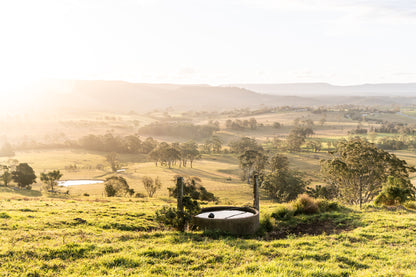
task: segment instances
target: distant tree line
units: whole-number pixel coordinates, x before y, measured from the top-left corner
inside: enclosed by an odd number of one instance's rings
[[[356,128],[349,131],[348,134],[367,134],[368,132],[368,130],[367,129],[362,127],[361,123],[359,123]]]
[[[401,135],[403,136],[399,136],[383,137],[378,139],[376,145],[382,149],[387,150],[399,150],[412,149],[416,149],[416,138],[413,136],[405,136]]]
[[[138,135],[130,135],[122,137],[120,136],[115,136],[110,133],[108,133],[104,135],[95,135],[91,134],[83,137],[79,139],[78,144],[72,145],[75,147],[80,147],[88,150],[108,152],[127,153],[135,154],[140,153],[146,154],[150,152],[157,146],[158,142],[152,138],[148,136],[143,142]]]
[[[204,144],[201,146],[202,150],[202,152],[207,154],[214,153],[221,153],[222,148],[224,141],[219,137],[214,135],[210,138],[205,140]]]
[[[250,129],[253,130],[257,129],[258,125],[257,120],[254,118],[250,118],[248,121],[247,119],[243,120],[238,119],[234,120],[228,119],[226,122],[226,127],[227,129],[238,130]]]
[[[411,135],[415,135],[416,133],[416,125],[414,124],[411,125],[403,123],[395,122],[384,122],[378,127],[371,127],[370,130],[371,131],[378,133],[404,134]]]
[[[167,166],[170,168],[174,165],[179,164],[177,165],[185,167],[189,164],[192,169],[194,160],[202,158],[200,152],[196,143],[192,141],[189,141],[184,143],[173,143],[169,144],[165,142],[162,142],[149,153],[149,158],[154,161],[156,166],[159,164],[163,166]]]
[[[214,134],[214,132],[219,130],[219,127],[215,124],[199,125],[195,125],[191,123],[183,123],[161,122],[153,122],[139,129],[139,134],[145,135],[160,136],[166,136],[182,138],[189,139],[200,139],[210,137]]]

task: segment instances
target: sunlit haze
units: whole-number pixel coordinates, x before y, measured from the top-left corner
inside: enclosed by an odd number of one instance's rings
[[[0,53],[0,96],[10,95],[10,91],[23,87],[31,82],[47,79],[74,79],[119,80],[143,83],[196,83],[213,85],[235,83],[326,82],[339,85],[346,84],[412,82],[416,80],[416,36],[416,5],[413,1],[373,0],[318,0],[314,1],[292,0],[271,0],[195,1],[129,0],[125,1],[99,0],[80,1],[26,0],[5,0],[0,3],[0,32],[1,36]]]

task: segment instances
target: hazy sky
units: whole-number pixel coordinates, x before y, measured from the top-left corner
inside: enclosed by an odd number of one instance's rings
[[[199,0],[39,0],[0,0],[0,90],[11,88],[17,83],[24,84],[29,81],[48,78],[69,79],[107,79],[137,82],[190,83],[220,84],[239,83],[328,82],[334,84],[350,84],[392,82],[416,82],[416,1],[406,0]]]

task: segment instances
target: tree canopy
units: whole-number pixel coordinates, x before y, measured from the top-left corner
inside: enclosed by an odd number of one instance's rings
[[[40,180],[43,182],[47,185],[47,188],[53,191],[55,186],[57,185],[57,181],[64,175],[62,174],[61,174],[59,170],[54,170],[47,173],[41,173]]]
[[[380,191],[384,182],[386,182],[388,176],[399,178],[407,179],[410,171],[414,171],[415,168],[408,166],[405,160],[401,160],[394,155],[376,147],[375,145],[361,138],[355,138],[339,142],[335,151],[331,153],[331,158],[321,162],[321,171],[329,184],[336,186],[338,197],[351,204],[361,204],[372,200]]]
[[[112,176],[108,178],[107,178],[104,184],[105,186],[105,192],[108,197],[117,196],[126,196],[127,194],[131,195],[134,194],[134,190],[129,188],[129,186],[125,178],[121,176]]]
[[[26,188],[30,189],[31,187],[30,185],[34,183],[37,177],[36,176],[32,167],[31,167],[26,163],[21,163],[16,166],[16,168],[12,173],[12,178],[17,184],[20,188]]]
[[[159,177],[156,177],[154,181],[150,176],[143,176],[142,179],[142,181],[146,191],[147,192],[149,197],[153,197],[157,190],[161,188],[161,182]]]
[[[309,181],[303,179],[302,175],[300,173],[290,169],[289,166],[289,161],[287,157],[277,153],[271,157],[269,163],[269,172],[263,177],[262,186],[270,197],[280,202],[284,202],[296,199],[297,196],[305,191],[306,186],[309,184]]]

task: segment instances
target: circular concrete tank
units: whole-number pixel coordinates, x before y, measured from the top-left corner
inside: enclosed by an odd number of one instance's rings
[[[203,208],[199,214],[194,217],[194,223],[202,229],[207,230],[216,230],[239,235],[254,234],[259,228],[259,214],[257,210],[249,207],[218,206],[214,207]]]

